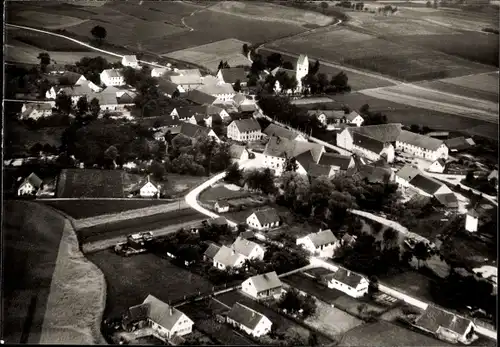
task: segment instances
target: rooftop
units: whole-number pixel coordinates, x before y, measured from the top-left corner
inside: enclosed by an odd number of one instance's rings
[[[429,305],[423,314],[415,321],[415,325],[419,326],[429,331],[436,333],[440,327],[448,329],[461,335],[464,335],[472,321],[463,317],[459,316],[447,311],[443,310],[432,305]]]
[[[384,146],[384,142],[377,140],[366,135],[354,132],[352,135],[353,141],[353,145],[366,149],[370,151],[378,154],[379,153],[383,150]]]
[[[229,83],[225,83],[221,84],[214,84],[204,85],[198,88],[198,90],[207,94],[212,95],[231,94],[235,94],[235,92],[231,84]]]
[[[254,249],[255,247],[259,247],[262,248],[262,246],[261,246],[256,243],[252,241],[247,240],[238,236],[234,242],[231,247],[236,252],[241,254],[246,257],[249,257],[251,253]]]
[[[214,257],[214,261],[215,261],[226,266],[227,267],[232,267],[236,265],[239,260],[244,257],[242,255],[237,253],[232,249],[228,247],[223,245],[219,250]]]
[[[289,140],[295,140],[300,134],[296,132],[292,131],[280,126],[273,123],[272,123],[262,132],[269,136],[275,136],[288,139]]]
[[[396,176],[397,176],[409,182],[416,176],[422,173],[421,172],[417,167],[416,167],[410,164],[406,164],[406,165],[396,172]]]
[[[342,170],[347,170],[352,160],[353,160],[351,156],[347,156],[334,153],[323,153],[319,161],[320,166],[321,165],[325,165],[338,167]]]
[[[317,163],[322,155],[324,147],[322,145],[314,143],[302,141],[287,140],[286,138],[282,138],[274,136],[271,136],[266,146],[264,151],[264,155],[276,157],[280,157],[297,158],[301,154],[305,152],[311,152],[314,162]]]
[[[186,93],[185,98],[190,101],[196,104],[201,105],[210,105],[214,103],[217,99],[217,98],[213,96],[203,92],[199,90],[190,90],[190,91]]]
[[[268,209],[258,210],[253,212],[256,216],[261,225],[270,224],[270,223],[279,222],[280,218],[277,212],[274,208],[266,208]]]
[[[282,286],[282,284],[277,274],[273,271],[268,273],[257,275],[250,278],[250,280],[253,284],[257,291],[258,292],[266,291],[267,290],[277,288]]]
[[[397,141],[412,145],[417,147],[422,148],[433,151],[437,150],[444,142],[438,139],[431,137],[419,134],[404,130],[402,130],[397,138]]]
[[[248,73],[244,68],[240,68],[237,67],[233,68],[228,68],[222,69],[220,70],[222,74],[223,78],[226,83],[229,83],[234,84],[238,80],[241,82],[247,82],[248,80]]]
[[[402,123],[390,123],[388,124],[371,125],[356,127],[352,127],[346,128],[351,134],[355,132],[359,133],[372,138],[381,142],[395,142],[400,134],[402,129]]]
[[[361,275],[357,274],[345,269],[341,268],[338,269],[338,270],[333,273],[324,276],[324,279],[328,281],[335,280],[339,282],[343,283],[349,286],[349,287],[356,288],[360,283],[363,278]]]
[[[256,120],[252,118],[247,118],[249,119],[245,119],[237,120],[233,121],[236,126],[241,133],[256,131],[260,131],[261,129],[260,125],[257,120]]]
[[[237,302],[233,306],[229,312],[227,316],[230,319],[252,330],[254,329],[264,316],[258,312],[248,307]]]
[[[414,186],[422,190],[431,195],[435,195],[433,194],[445,184],[443,183],[442,183],[432,178],[419,173],[418,175],[414,176],[414,177],[409,183]]]
[[[325,245],[337,242],[338,241],[337,239],[330,229],[320,231],[316,233],[312,233],[306,236],[311,239],[311,240],[316,248]]]

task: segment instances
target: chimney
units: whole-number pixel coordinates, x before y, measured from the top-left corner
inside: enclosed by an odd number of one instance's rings
[[[255,311],[252,311],[252,318],[256,317],[255,316]]]
[[[171,305],[169,308],[169,313],[171,317],[173,314],[173,310]]]
[[[347,272],[347,276],[350,276],[351,272],[348,270]]]

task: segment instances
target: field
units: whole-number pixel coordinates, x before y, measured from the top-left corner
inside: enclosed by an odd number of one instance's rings
[[[498,88],[498,84],[495,92],[493,89],[491,92],[482,90],[478,88],[480,85],[471,84],[463,85],[456,84],[448,82],[448,79],[444,79],[442,80],[438,80],[427,82],[416,83],[416,85],[422,87],[431,89],[447,93],[473,98],[484,100],[492,102],[498,102],[499,97]],[[459,77],[458,79],[467,78],[465,77]]]
[[[223,185],[217,185],[213,187],[207,189],[202,192],[199,197],[199,200],[206,203],[212,204],[219,200],[224,199],[229,199],[248,196],[250,194],[243,190],[231,190],[227,188]]]
[[[80,24],[86,21],[85,19],[81,19],[73,17],[56,14],[53,14],[36,11],[26,10],[28,11],[20,11],[15,13],[10,16],[9,21],[15,24],[35,27],[39,27],[47,29],[58,29],[72,26]]]
[[[489,67],[477,64],[439,52],[416,46],[411,46],[406,44],[407,37],[403,38],[405,43],[399,44],[367,34],[347,29],[334,28],[327,30],[319,30],[315,33],[298,36],[291,39],[285,39],[266,45],[270,48],[296,53],[301,52],[308,52],[311,58],[340,63],[394,77],[401,80],[410,81],[415,81],[438,78],[462,76],[463,75],[491,71]]]
[[[244,42],[234,39],[227,39],[220,41],[211,43],[182,50],[169,53],[164,56],[177,60],[186,61],[204,67],[215,73],[221,60],[228,62],[229,66],[234,67],[242,65],[245,66],[250,66],[251,62],[241,53]]]
[[[6,33],[6,42],[10,45],[18,46],[17,42],[21,42],[33,47],[35,47],[45,51],[64,52],[92,52],[89,48],[63,38],[55,36],[23,29],[11,28],[7,28]]]
[[[205,219],[203,215],[196,211],[191,209],[185,209],[177,211],[173,211],[155,214],[131,220],[117,221],[117,222],[101,224],[93,227],[83,228],[77,231],[78,236],[81,243],[93,242],[126,235],[143,231],[152,231],[166,227],[192,221]]]
[[[121,171],[108,170],[78,169],[68,169],[62,171],[58,179],[56,197],[61,198],[124,198],[123,189],[123,180]]]
[[[129,307],[140,303],[150,294],[155,296],[164,302],[168,302],[181,299],[185,296],[194,294],[200,291],[204,292],[212,289],[212,284],[203,278],[179,267],[173,265],[167,260],[151,254],[141,254],[130,257],[122,257],[115,254],[111,249],[98,252],[86,256],[103,271],[107,284],[107,297],[104,318],[118,317]]]
[[[429,289],[431,279],[418,272],[414,271],[406,271],[406,272],[394,275],[387,277],[381,278],[380,281],[389,286],[392,286],[397,288],[401,291],[422,299],[428,301],[432,301],[432,297],[430,296]]]

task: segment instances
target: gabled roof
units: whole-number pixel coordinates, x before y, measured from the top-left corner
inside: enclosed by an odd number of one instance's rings
[[[242,155],[246,149],[245,146],[235,145],[237,144],[232,144],[229,149],[230,154],[232,159],[240,159]]]
[[[314,178],[316,178],[322,176],[329,176],[331,171],[332,167],[327,165],[323,165],[312,163],[309,166],[308,171],[308,175]]]
[[[170,70],[167,68],[153,68],[151,72],[152,75],[155,74],[155,73],[160,75],[160,76],[164,74],[168,71]]]
[[[235,252],[230,248],[226,246],[223,245],[216,254],[213,259],[217,262],[226,266],[227,267],[232,267],[236,265],[238,261],[242,258],[245,258],[240,254]]]
[[[307,236],[313,243],[316,248],[325,245],[337,242],[338,240],[335,236],[330,229],[328,229],[316,233],[312,233],[307,235]]]
[[[290,140],[295,140],[300,134],[277,125],[273,123],[272,123],[262,132],[269,136],[276,136]]]
[[[221,226],[224,225],[228,225],[227,219],[221,216],[221,217],[214,218],[209,221],[210,224],[213,225]]]
[[[52,111],[53,106],[49,103],[45,103],[41,102],[39,103],[26,103],[22,106],[25,106],[26,110],[22,114],[23,117],[28,116],[35,110],[43,112],[47,112]]]
[[[323,278],[327,281],[335,280],[344,284],[348,285],[349,287],[356,288],[360,283],[363,278],[361,275],[357,274],[345,269],[341,268],[338,269],[338,270],[333,273],[323,276]]]
[[[128,310],[125,317],[124,318],[124,322],[125,324],[132,323],[145,320],[148,319],[149,309],[149,305],[147,304],[141,304],[130,307]]]
[[[171,133],[174,134],[182,134],[190,138],[195,138],[199,136],[207,136],[210,131],[210,129],[197,125],[189,123],[182,123],[181,125],[176,127],[172,128]]]
[[[231,84],[229,83],[222,83],[224,84],[220,84],[214,85],[216,84],[204,85],[202,86],[197,89],[198,90],[205,93],[210,95],[231,94],[235,94],[235,92]]]
[[[388,124],[371,125],[356,127],[350,127],[346,128],[351,134],[356,132],[372,138],[381,142],[395,142],[399,135],[402,129],[402,123],[390,123]]]
[[[422,190],[431,195],[435,195],[433,194],[444,185],[444,184],[430,177],[426,176],[422,174],[417,174],[409,183],[412,185]]]
[[[59,92],[63,92],[65,95],[72,96],[80,96],[92,94],[96,93],[89,87],[89,82],[82,83],[84,84],[69,87],[65,87],[60,89]]]
[[[334,153],[323,153],[318,163],[318,164],[323,165],[339,167],[342,170],[347,170],[352,160],[352,156],[347,156]]]
[[[168,330],[171,330],[177,322],[184,314],[173,306],[170,306],[152,295],[148,295],[148,297],[144,300],[143,304],[149,304],[148,318],[152,320],[161,326]]]
[[[233,102],[238,106],[246,100],[247,100],[246,96],[245,95],[241,93],[237,93],[233,98]]]
[[[307,115],[319,117],[323,113],[327,119],[343,119],[345,116],[347,120],[347,114],[342,110],[309,110]]]
[[[256,131],[260,131],[261,129],[260,125],[257,120],[256,120],[252,118],[248,118],[248,119],[235,120],[233,122],[241,133]]]
[[[271,136],[266,146],[264,151],[264,155],[279,157],[298,158],[299,155],[305,152],[311,152],[314,162],[317,163],[318,162],[322,152],[323,152],[324,146],[314,143],[302,141],[294,141],[274,136]]]
[[[155,182],[151,180],[149,175],[146,175],[148,176],[142,178],[131,190],[131,192],[136,192],[141,190],[145,185],[149,183],[153,184],[157,190],[159,189],[159,185]]]
[[[159,80],[158,89],[163,92],[167,94],[172,95],[177,89],[178,91],[178,86],[177,84],[172,82],[165,78],[159,78]]]
[[[217,98],[213,96],[203,92],[199,90],[191,90],[186,94],[185,98],[190,101],[199,105],[210,105],[214,103],[217,99]]]
[[[396,172],[396,176],[397,176],[409,182],[416,176],[422,173],[421,172],[417,167],[407,164],[406,165]]]
[[[355,170],[356,171],[353,177],[359,179],[363,179],[371,183],[387,183],[390,179],[392,175],[392,171],[390,168],[386,168],[369,164],[361,164],[356,167]]]
[[[234,68],[225,68],[220,70],[222,74],[224,81],[224,82],[234,84],[238,80],[243,83],[248,81],[248,73],[244,68],[240,68],[236,67]]]
[[[125,55],[122,60],[126,63],[133,63],[137,64],[138,62],[138,61],[135,55]]]
[[[255,242],[244,239],[238,236],[234,242],[231,247],[236,252],[246,257],[249,257],[252,251],[257,247],[263,248],[261,246],[256,243]]]
[[[240,106],[239,104],[238,110],[241,112],[253,112],[257,110],[257,106],[254,104],[241,104]]]
[[[28,183],[30,184],[37,189],[40,188],[43,182],[35,173],[31,173],[29,176],[24,179],[22,184],[20,185],[25,185],[23,184]]]
[[[75,72],[69,71],[68,71],[60,75],[59,75],[55,78],[57,78],[57,83],[62,86],[61,82],[67,82],[69,86],[75,85],[78,81],[83,75],[80,74]]]
[[[220,207],[228,207],[230,206],[228,202],[224,200],[220,200],[216,201],[216,204]]]
[[[257,292],[260,292],[280,287],[282,286],[282,284],[278,276],[275,271],[267,273],[258,275],[249,278],[249,279],[253,284],[253,285],[256,289]]]
[[[110,78],[120,77],[123,76],[121,70],[115,69],[104,69],[101,74],[107,75]]]
[[[446,163],[446,160],[442,158],[437,159],[435,162],[437,162],[440,166],[445,167]]]
[[[277,212],[274,208],[266,208],[268,209],[259,210],[254,212],[257,218],[261,225],[270,224],[270,223],[279,222],[280,218]]]
[[[172,82],[179,85],[201,85],[202,83],[202,79],[201,75],[197,75],[191,74],[183,75],[177,74],[175,75],[169,75],[168,77],[170,80]]]
[[[350,243],[355,241],[356,239],[356,237],[355,236],[348,234],[350,233],[345,233],[342,238],[342,241],[346,243]]]
[[[183,76],[191,76],[202,77],[202,75],[199,69],[195,68],[196,69],[180,69],[176,70],[176,73]]]
[[[431,137],[415,133],[406,130],[402,130],[397,138],[397,141],[415,146],[421,148],[434,151],[438,149],[444,142],[438,139]]]
[[[218,252],[220,248],[218,245],[211,243],[204,253],[204,255],[210,259],[214,259],[215,256]]]
[[[464,335],[472,321],[466,318],[459,316],[447,311],[443,310],[432,305],[428,305],[428,306],[424,313],[415,321],[415,325],[416,325],[429,331],[436,333],[440,327],[448,329],[460,335]]]
[[[461,137],[457,137],[450,139],[444,141],[445,145],[451,150],[461,150],[469,148],[473,145],[473,140],[472,143],[469,140],[462,136]]]
[[[488,176],[488,180],[489,179],[495,178],[498,179],[498,170],[492,170]]]
[[[297,65],[304,64],[305,61],[307,57],[307,55],[301,54],[300,54],[298,59],[297,61]]]
[[[311,166],[316,164],[313,155],[311,151],[310,150],[302,153],[295,157],[296,162],[302,166],[308,172]]]
[[[345,115],[347,120],[350,122],[351,122],[357,117],[361,115],[359,114],[355,111],[351,111],[351,112]]]
[[[451,192],[452,193],[436,194],[435,197],[440,203],[446,207],[451,208],[457,208],[459,207],[458,200],[455,194]]]
[[[384,146],[384,142],[382,142],[373,138],[364,135],[359,133],[354,132],[352,135],[353,141],[353,145],[357,146],[378,154],[383,150]]]
[[[237,302],[233,306],[229,312],[227,317],[236,322],[253,331],[258,324],[261,320],[265,316],[258,312],[248,307]]]

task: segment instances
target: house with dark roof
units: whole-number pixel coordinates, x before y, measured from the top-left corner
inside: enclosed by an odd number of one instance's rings
[[[135,328],[147,327],[151,328],[154,336],[165,342],[171,339],[175,336],[183,336],[191,333],[194,322],[182,312],[174,307],[160,300],[152,295],[148,295],[143,303],[129,308],[122,318],[123,327],[129,331],[137,329]]]
[[[170,73],[170,71],[163,75],[167,78],[172,82],[182,87],[186,91],[191,91],[196,89],[202,86],[203,80],[201,73],[199,69],[195,69],[179,70],[174,69],[174,72]]]
[[[352,152],[360,155],[372,161],[376,161],[383,157],[386,157],[387,162],[392,163],[395,157],[395,152],[394,148],[392,144],[387,142],[382,142],[376,139],[370,137],[363,134],[354,132],[352,135],[353,144],[352,142]]]
[[[347,269],[339,268],[338,270],[329,274],[322,276],[322,278],[327,284],[329,288],[336,289],[347,294],[352,297],[357,298],[364,296],[368,292],[368,288],[369,282],[366,278]]]
[[[396,172],[394,178],[395,176],[395,182],[399,184],[401,186],[406,188],[410,187],[410,183],[409,183],[413,178],[422,173],[417,167],[410,164],[406,164],[406,165]]]
[[[180,120],[194,124],[198,124],[203,123],[208,127],[212,127],[214,122],[222,122],[231,118],[225,109],[212,105],[203,105],[205,106],[196,105],[194,106],[186,106],[182,107],[174,108],[170,114],[172,117],[176,117]]]
[[[17,192],[18,196],[29,195],[33,195],[37,193],[42,186],[43,181],[34,173],[32,173],[24,179],[19,187]]]
[[[216,201],[214,205],[214,209],[217,213],[221,213],[228,212],[230,207],[230,206],[228,202],[223,200],[218,200],[220,201]]]
[[[228,226],[228,222],[227,219],[221,216],[219,217],[213,218],[209,220],[208,219],[208,223],[212,226]]]
[[[277,212],[274,208],[266,208],[268,209],[258,210],[254,212],[247,217],[246,222],[250,227],[259,230],[266,230],[277,227],[280,225],[281,220]]]
[[[147,175],[146,177],[142,179],[131,189],[130,193],[134,195],[138,195],[145,198],[150,198],[154,197],[159,198],[160,190],[161,189],[160,185],[150,179],[150,175]]]
[[[244,331],[248,334],[257,337],[263,336],[267,334],[271,331],[272,323],[267,317],[249,307],[237,302],[233,305],[231,309],[228,313],[226,318],[226,322]]]
[[[277,274],[273,271],[268,273],[257,275],[249,278],[243,282],[241,290],[255,299],[266,299],[272,297],[276,298],[280,296],[282,291],[282,284]]]
[[[213,262],[214,259],[216,254],[219,252],[220,248],[219,246],[213,243],[210,243],[209,247],[206,249],[203,255],[203,259],[206,261]]]
[[[231,122],[227,128],[227,137],[234,140],[244,142],[261,140],[262,136],[260,124],[253,118],[249,118],[247,119],[235,120]]]
[[[445,145],[449,148],[449,151],[455,153],[463,151],[469,149],[474,146],[475,146],[475,143],[472,138],[466,138],[462,136],[453,138],[444,141]]]
[[[212,96],[216,98],[216,101],[213,103],[220,103],[222,104],[227,102],[231,102],[236,93],[235,92],[232,85],[229,83],[222,83],[218,84],[204,84],[196,89],[199,91]]]
[[[437,173],[443,173],[446,167],[446,161],[444,158],[440,158],[436,160],[428,167],[427,166],[427,171]]]
[[[345,175],[347,171],[355,166],[355,162],[353,157],[351,156],[342,155],[334,153],[328,153],[324,152],[321,156],[318,163],[319,165],[328,166],[333,169],[334,174],[338,174]]]
[[[312,254],[318,254],[331,253],[331,257],[334,251],[340,244],[339,240],[335,236],[330,229],[325,230],[321,230],[316,233],[311,233],[305,236],[296,239],[296,244],[304,249],[308,252]]]
[[[247,259],[256,259],[263,260],[265,253],[265,248],[258,244],[252,241],[242,238],[238,236],[234,242],[231,247],[234,251],[242,255]]]
[[[212,129],[193,124],[189,123],[182,123],[182,124],[171,128],[170,130],[173,137],[177,136],[177,135],[181,134],[190,138],[195,139],[200,136],[204,136],[213,137],[218,143],[220,140]]]
[[[469,344],[477,339],[478,337],[475,333],[476,327],[473,321],[429,304],[424,313],[416,319],[413,325],[418,328],[434,335],[439,339],[455,343],[459,342],[465,344]]]
[[[356,126],[360,126],[364,123],[364,118],[355,111],[347,112],[347,113],[343,110],[309,110],[307,114],[311,117],[316,117],[321,123],[327,127],[327,131],[328,130],[338,129],[339,124],[348,124]]]
[[[274,136],[287,139],[288,140],[307,142],[307,140],[302,134],[295,131],[290,130],[276,124],[272,123],[271,122],[266,129],[264,129],[263,133],[270,137]]]
[[[40,118],[49,117],[52,115],[52,111],[55,104],[54,102],[31,102],[29,103],[24,103],[21,109],[21,114],[19,119],[31,119],[36,120]]]
[[[384,184],[389,182],[394,179],[394,173],[391,168],[387,164],[381,165],[377,162],[367,164],[361,161],[359,157],[353,155],[355,165],[353,168],[349,168],[347,174],[352,176],[353,180],[362,180],[369,183],[374,184]]]
[[[404,130],[401,131],[396,140],[396,150],[411,154],[411,155],[431,161],[434,161],[440,158],[447,159],[448,157],[448,148],[444,141],[435,138]]]
[[[308,167],[307,175],[312,178],[317,178],[323,176],[329,178],[333,177],[335,174],[334,168],[332,166],[316,164],[317,163],[310,163]]]
[[[228,83],[234,86],[237,81],[240,81],[241,86],[246,86],[248,79],[248,73],[245,68],[239,67],[229,68],[220,69],[217,73],[216,77],[223,83]]]
[[[237,162],[245,161],[249,159],[249,153],[245,146],[237,145],[236,144],[232,144],[229,149],[232,161]]]
[[[216,102],[217,98],[211,95],[206,93],[199,90],[193,89],[195,90],[189,90],[185,95],[185,99],[186,99],[194,104],[201,105],[212,105]]]
[[[158,90],[168,97],[171,98],[178,96],[182,93],[186,93],[185,89],[181,86],[165,78],[159,78],[158,83]]]

